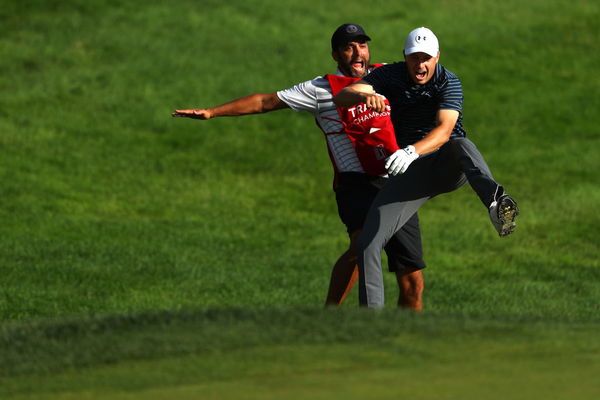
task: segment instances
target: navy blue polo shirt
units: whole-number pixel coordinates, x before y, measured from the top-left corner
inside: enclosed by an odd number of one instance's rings
[[[416,84],[409,78],[406,62],[399,62],[379,67],[362,79],[372,86],[376,92],[385,96],[389,101],[391,108],[391,117],[396,133],[397,140],[400,148],[414,143],[426,136],[437,125],[436,116],[438,111],[443,109],[459,110],[459,116],[450,138],[466,137],[466,132],[462,125],[462,116],[463,94],[461,82],[457,76],[439,64],[436,65],[436,70],[431,80],[423,85]]]

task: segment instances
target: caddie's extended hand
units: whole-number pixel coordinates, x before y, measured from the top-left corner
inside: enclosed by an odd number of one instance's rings
[[[415,150],[414,146],[410,145],[398,150],[391,155],[386,159],[385,167],[390,175],[396,176],[399,172],[401,174],[405,172],[411,163],[419,157]]]
[[[206,109],[190,109],[186,110],[175,110],[175,112],[171,114],[174,117],[184,117],[196,119],[205,120],[209,119],[213,116],[210,111]]]

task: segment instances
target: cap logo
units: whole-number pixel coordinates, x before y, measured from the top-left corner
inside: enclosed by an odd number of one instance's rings
[[[415,42],[417,43],[421,43],[421,41],[425,41],[426,39],[426,37],[424,36],[419,35],[415,36]]]
[[[358,29],[356,25],[348,25],[346,28],[346,32],[349,33],[354,33],[358,31]]]

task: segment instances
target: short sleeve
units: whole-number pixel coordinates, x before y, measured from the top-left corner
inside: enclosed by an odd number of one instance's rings
[[[300,83],[290,88],[276,92],[277,96],[291,108],[295,111],[308,111],[313,114],[317,114],[317,108],[318,104],[317,100],[316,91],[315,80],[323,78],[318,77],[312,80]]]
[[[444,109],[454,110],[462,112],[462,108],[464,99],[463,94],[462,85],[459,78],[455,75],[447,71],[447,83],[441,93],[439,109]]]

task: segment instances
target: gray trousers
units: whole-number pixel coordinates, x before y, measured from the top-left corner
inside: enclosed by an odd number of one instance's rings
[[[437,151],[415,160],[403,174],[392,177],[376,197],[369,211],[358,243],[359,267],[359,301],[361,306],[380,308],[384,306],[384,288],[381,264],[381,252],[388,241],[427,200],[437,195],[455,190],[468,182],[487,208],[504,189],[494,181],[490,170],[482,156],[474,144],[466,138],[451,139]]]

